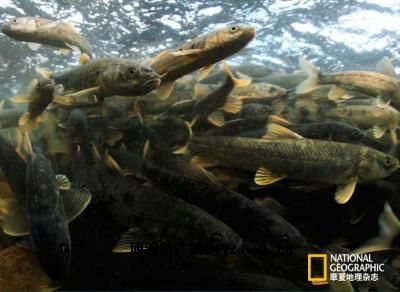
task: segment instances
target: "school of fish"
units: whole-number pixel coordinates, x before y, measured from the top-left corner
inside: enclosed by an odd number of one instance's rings
[[[31,50],[36,51],[42,46],[79,55],[79,65],[58,72],[36,67],[36,77],[17,95],[0,99],[0,290],[39,290],[70,289],[79,268],[81,253],[86,253],[78,239],[84,233],[110,240],[113,247],[95,256],[100,263],[103,256],[112,261],[133,261],[128,253],[143,253],[154,248],[150,244],[138,252],[133,249],[134,244],[142,242],[182,246],[173,263],[205,267],[203,282],[231,281],[243,289],[291,290],[311,288],[341,290],[400,289],[400,194],[398,126],[400,119],[400,82],[389,59],[384,58],[378,62],[374,71],[321,72],[314,64],[299,55],[299,71],[283,74],[257,64],[228,65],[226,59],[242,50],[256,37],[256,29],[249,25],[231,25],[198,37],[149,57],[146,62],[130,59],[95,57],[88,41],[78,33],[71,23],[35,17],[20,17],[2,24],[1,31],[10,41],[26,42]],[[388,272],[373,284],[357,283],[337,287],[333,282],[309,283],[306,276],[307,254],[339,250],[357,253],[373,253],[387,268]],[[73,233],[88,222],[96,222],[103,216],[110,218],[119,238],[103,235],[101,226]],[[217,256],[194,255],[187,247],[217,252]],[[263,249],[262,255],[239,252],[247,247]],[[199,274],[185,274],[176,281],[195,281]],[[315,225],[326,222],[327,233]],[[280,251],[283,247],[290,251],[290,257]],[[372,221],[376,230],[370,233]]]

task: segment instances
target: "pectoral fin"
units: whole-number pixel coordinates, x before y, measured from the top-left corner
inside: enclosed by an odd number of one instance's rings
[[[164,100],[170,96],[174,88],[175,82],[176,81],[168,81],[170,82],[166,82],[158,87],[157,89],[156,87],[156,91],[161,100]]]
[[[70,181],[66,175],[60,174],[56,174],[56,179],[59,189],[64,190],[69,190],[71,188],[71,184]]]
[[[81,53],[81,50],[78,46],[67,43],[64,44],[72,50],[72,51],[76,52]]]
[[[355,180],[353,181],[352,181],[347,184],[338,186],[335,194],[335,198],[336,202],[340,204],[344,204],[348,202],[352,196],[354,192],[357,181]]]
[[[267,185],[274,183],[284,178],[285,178],[285,176],[277,175],[274,174],[266,168],[264,167],[260,167],[257,171],[255,175],[254,182],[258,185],[264,186]]]
[[[89,204],[91,200],[92,194],[88,191],[81,190],[75,189],[70,189],[70,190],[62,193],[62,195],[64,210],[67,221],[70,222],[73,220],[83,212]]]
[[[346,90],[341,88],[337,86],[333,86],[330,90],[328,94],[328,99],[333,101],[343,99],[344,96],[346,96],[347,92]]]
[[[86,89],[69,94],[66,96],[72,96],[78,98],[88,98],[92,96],[93,95],[97,95],[99,93],[100,87],[98,86],[96,87],[94,87]]]
[[[389,106],[391,102],[391,99],[382,97],[383,96],[378,96],[375,100],[375,104],[378,108],[383,109]]]
[[[11,236],[21,236],[28,235],[30,232],[29,222],[27,210],[22,206],[14,199],[10,199],[6,200],[2,200],[2,206],[0,216],[0,225],[4,233]]]
[[[28,42],[28,46],[31,50],[35,51],[39,49],[41,46],[41,44],[37,43]]]
[[[374,125],[372,129],[373,134],[374,138],[378,139],[382,138],[385,133],[387,129],[386,127],[382,127],[377,125]]]
[[[32,98],[30,96],[22,95],[18,95],[10,97],[10,101],[14,103],[28,103],[32,101]]]
[[[223,114],[219,111],[214,111],[214,112],[210,114],[207,118],[208,121],[212,124],[218,127],[220,127],[224,125],[225,123],[225,119]]]
[[[113,249],[112,252],[117,253],[121,253],[136,252],[135,248],[138,248],[144,250],[148,248],[144,243],[147,242],[149,243],[153,241],[151,237],[143,232],[138,228],[132,228],[127,231],[127,232],[123,234],[121,238]],[[143,244],[140,248],[138,244]]]
[[[202,68],[199,72],[199,76],[198,80],[200,81],[202,80],[209,75],[209,74],[215,66],[215,63],[214,63],[212,64],[211,64],[207,66]]]
[[[225,112],[232,113],[237,113],[241,111],[242,109],[243,104],[241,100],[237,97],[233,96],[228,96],[225,101],[224,106],[223,108]]]

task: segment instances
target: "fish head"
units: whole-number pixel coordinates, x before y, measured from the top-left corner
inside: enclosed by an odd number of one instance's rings
[[[275,236],[269,238],[265,238],[265,246],[268,248],[274,249],[276,248],[286,250],[292,250],[303,247],[307,244],[306,240],[297,228],[288,222],[278,214],[273,214],[275,217],[274,223],[267,226],[263,226],[261,227],[270,230],[262,232],[262,234],[275,234]]]
[[[369,181],[388,177],[393,173],[399,168],[399,160],[394,156],[372,149],[363,149],[363,154],[360,161],[359,166],[359,177],[361,181]]]
[[[265,117],[271,114],[272,110],[270,106],[264,104],[250,103],[244,106],[242,110],[242,114],[243,118],[250,118],[248,119],[255,118],[253,119]]]
[[[173,238],[173,240],[180,242],[189,242],[192,244],[200,245],[204,247],[221,248],[233,248],[235,249],[241,246],[242,240],[240,236],[228,226],[209,214],[201,210],[196,208],[190,216],[186,216],[184,217],[180,216],[171,224],[167,227],[168,236],[162,238]]]
[[[72,128],[76,131],[80,133],[88,133],[88,119],[86,113],[81,109],[78,108],[74,109],[69,113],[67,123],[68,127]]]
[[[71,243],[69,233],[68,224],[63,216],[58,218],[58,219],[46,222],[42,222],[42,224],[36,224],[31,227],[31,240],[34,253],[43,269],[51,279],[59,283],[64,283],[69,274],[71,259]]]
[[[37,89],[41,96],[44,96],[53,97],[55,90],[55,82],[51,79],[47,78],[43,78],[39,80],[37,85]]]
[[[17,17],[19,18],[14,18],[5,23],[1,26],[1,31],[6,35],[15,38],[22,37],[22,36],[30,34],[36,32],[38,28],[37,22],[36,22],[35,18],[29,17]]]
[[[209,35],[205,43],[205,49],[210,49],[216,47],[220,47],[227,48],[231,47],[240,49],[245,46],[254,38],[256,34],[256,30],[254,27],[246,25],[235,24],[218,30],[214,33]]]
[[[332,122],[328,124],[331,134],[335,137],[335,141],[350,142],[360,142],[363,140],[365,136],[363,132],[358,128],[345,123],[333,122]]]
[[[108,67],[99,77],[98,81],[101,87],[105,92],[108,95],[136,96],[143,95],[153,90],[161,84],[161,77],[149,66],[140,64],[133,61],[123,60],[118,60],[115,62],[111,63]]]

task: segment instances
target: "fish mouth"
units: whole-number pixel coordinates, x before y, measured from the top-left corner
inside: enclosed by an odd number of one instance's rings
[[[143,86],[148,88],[150,87],[154,87],[154,88],[158,87],[161,83],[161,81],[160,77],[156,77],[151,79],[150,79],[144,82],[143,85]]]

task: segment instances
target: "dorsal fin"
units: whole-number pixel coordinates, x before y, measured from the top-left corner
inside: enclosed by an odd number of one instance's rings
[[[261,138],[269,140],[284,139],[300,139],[304,138],[300,135],[280,125],[273,123],[269,123],[267,126],[266,134]]]

